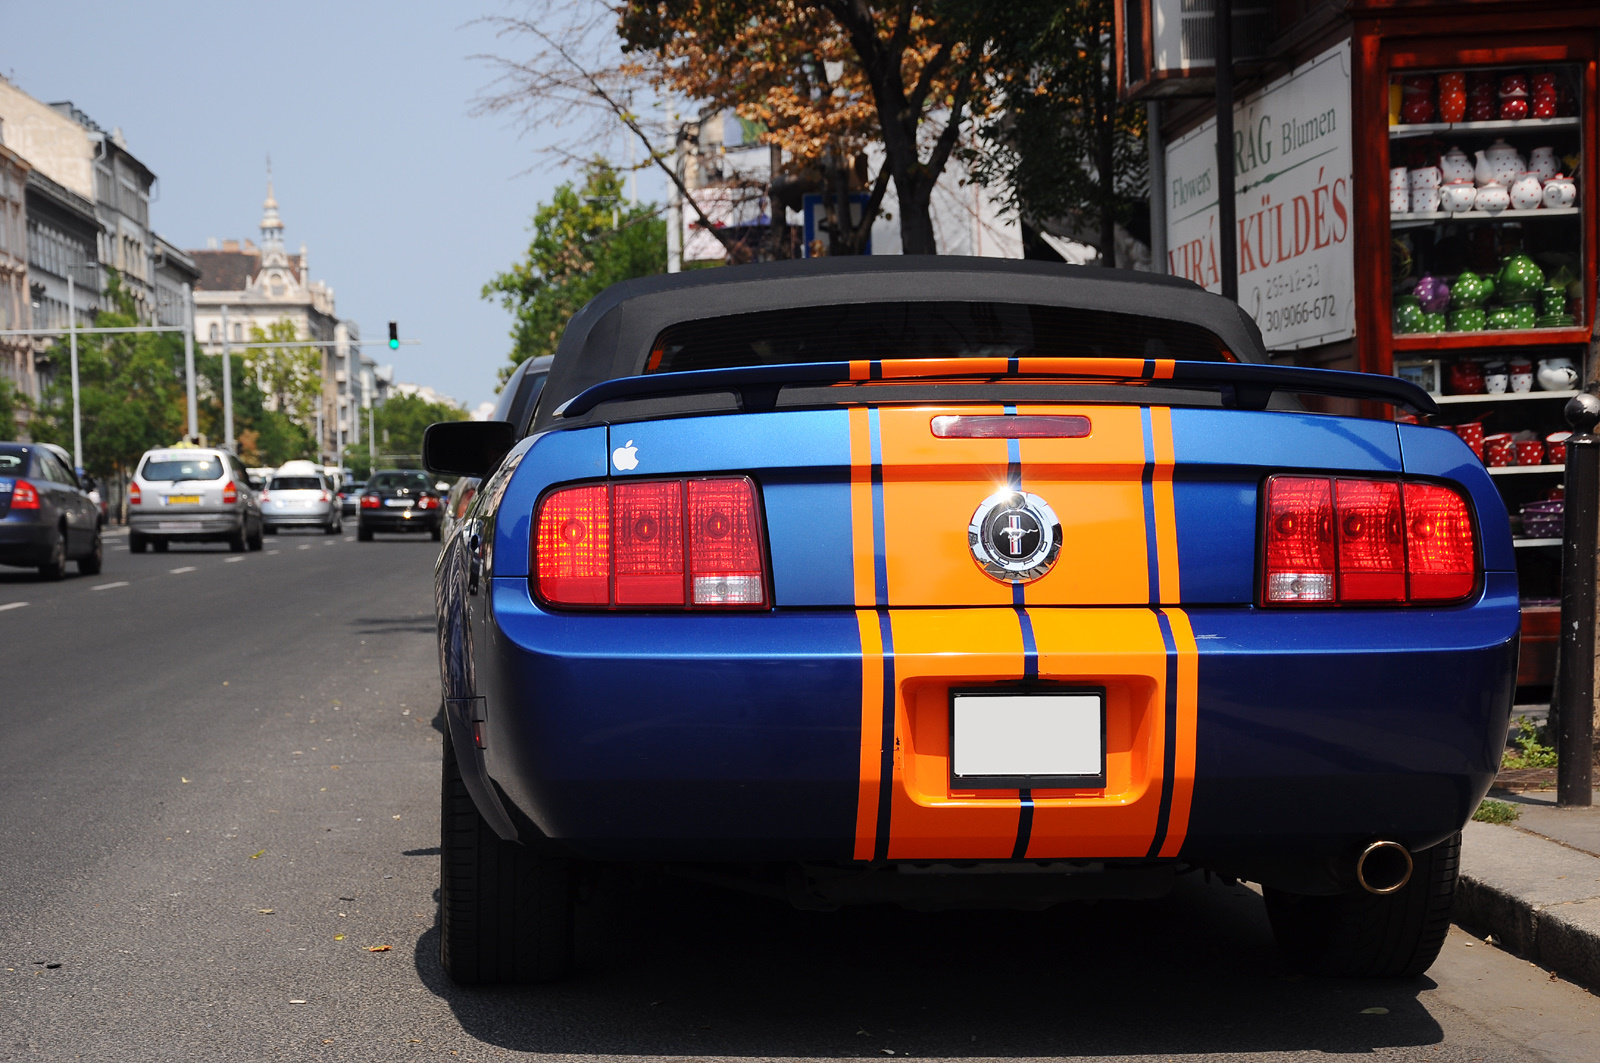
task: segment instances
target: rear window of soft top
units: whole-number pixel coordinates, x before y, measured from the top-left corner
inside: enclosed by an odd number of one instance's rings
[[[828,361],[979,357],[1125,357],[1217,361],[1236,361],[1219,338],[1203,328],[1179,321],[1080,308],[994,302],[879,302],[800,307],[679,322],[663,330],[653,344],[644,372],[653,373]]]

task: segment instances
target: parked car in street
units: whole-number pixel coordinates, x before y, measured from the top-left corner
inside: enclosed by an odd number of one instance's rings
[[[352,481],[340,486],[337,492],[341,508],[341,514],[348,517],[357,515],[360,495],[365,489],[365,481]]]
[[[46,445],[0,442],[0,564],[16,567],[36,567],[43,579],[61,579],[69,560],[76,562],[80,574],[93,575],[101,572],[103,557],[100,509],[68,466]]]
[[[261,550],[263,530],[262,515],[257,494],[261,482],[252,478],[234,455],[219,449],[188,447],[150,449],[141,458],[128,490],[129,548],[135,554],[150,548],[164,552],[172,542],[224,541],[233,551]]]
[[[434,570],[446,734],[439,923],[443,969],[463,983],[559,978],[572,959],[574,897],[589,865],[646,861],[818,910],[859,903],[1036,908],[1071,899],[1160,897],[1190,870],[1259,882],[1278,946],[1297,967],[1357,977],[1417,976],[1435,960],[1448,929],[1463,827],[1494,779],[1510,718],[1518,649],[1517,575],[1506,511],[1484,466],[1454,433],[1424,424],[1307,413],[1298,395],[1329,395],[1436,415],[1432,397],[1401,378],[1269,364],[1258,327],[1238,305],[1170,276],[1036,262],[924,256],[808,259],[650,277],[613,285],[571,318],[529,430],[507,421],[436,423],[424,435],[424,463],[435,472],[483,478]]]
[[[547,355],[523,360],[514,370],[502,388],[490,420],[510,422],[520,438],[527,431],[546,381],[554,356]],[[451,486],[445,498],[443,536],[448,537],[475,495],[481,482],[478,477],[458,477]]]
[[[273,534],[286,527],[318,528],[330,536],[342,532],[342,509],[335,488],[320,465],[309,461],[289,461],[275,471],[259,496],[264,533]]]
[[[440,540],[442,527],[442,496],[435,486],[434,478],[426,472],[417,470],[384,470],[372,475],[360,497],[358,516],[358,539],[363,542],[372,541],[375,532],[428,532],[436,542]]]

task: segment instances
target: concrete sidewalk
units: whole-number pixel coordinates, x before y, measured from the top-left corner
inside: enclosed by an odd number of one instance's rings
[[[1497,942],[1575,982],[1600,993],[1600,791],[1590,808],[1557,809],[1553,791],[1515,793],[1492,791],[1491,798],[1515,804],[1521,814],[1513,825],[1468,822],[1463,839],[1461,874],[1454,905],[1455,922],[1493,935]]]

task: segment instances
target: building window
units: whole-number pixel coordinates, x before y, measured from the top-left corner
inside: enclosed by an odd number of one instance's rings
[[[218,323],[214,322],[209,325],[209,340],[214,343],[220,341],[220,327]]]
[[[242,342],[243,336],[242,325],[236,322],[233,326],[233,342]]]

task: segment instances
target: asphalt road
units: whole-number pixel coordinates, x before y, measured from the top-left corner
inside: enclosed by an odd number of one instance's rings
[[[345,537],[281,535],[261,554],[229,555],[216,546],[137,556],[113,548],[101,576],[47,584],[0,569],[0,1060],[498,1060],[525,1054],[556,1057],[868,1057],[1307,1060],[1333,1053],[1420,1060],[1594,1060],[1600,1053],[1600,999],[1456,930],[1428,978],[1406,984],[1323,981],[1286,974],[1274,952],[1258,897],[1245,888],[1188,878],[1168,900],[1018,913],[796,912],[774,902],[641,873],[612,873],[582,909],[579,976],[557,987],[458,990],[436,963],[438,701],[429,580],[434,544],[414,538],[358,544]]]

